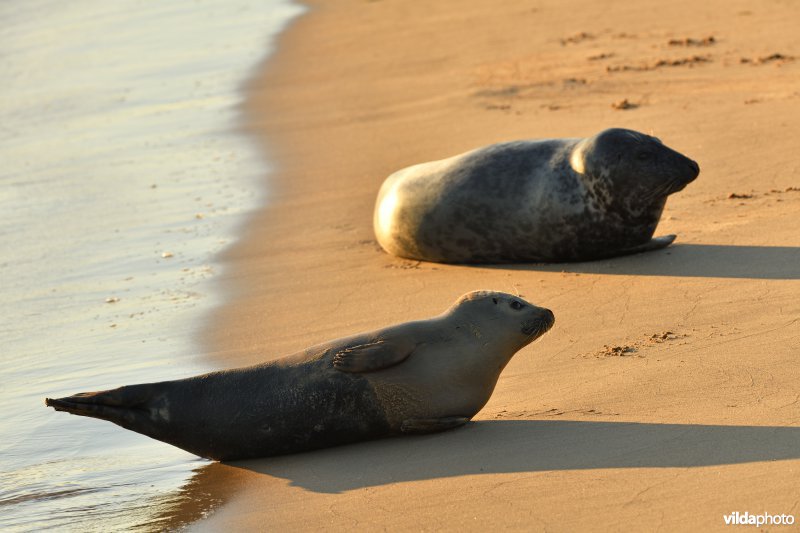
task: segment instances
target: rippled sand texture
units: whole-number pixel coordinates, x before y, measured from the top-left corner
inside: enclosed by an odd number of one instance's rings
[[[182,377],[212,368],[195,357],[202,352],[197,340],[202,318],[220,299],[208,281],[219,271],[214,255],[232,241],[244,214],[265,201],[262,185],[265,163],[253,144],[238,131],[242,85],[271,47],[270,39],[300,8],[277,1],[181,1],[164,3],[80,1],[19,1],[0,3],[0,161],[0,278],[0,364],[2,371],[0,403],[0,528],[38,529],[45,527],[108,530],[148,524],[157,528],[182,498],[178,490],[203,460],[103,422],[67,416],[44,408],[42,398],[126,384]],[[206,509],[213,501],[206,497],[197,506]]]

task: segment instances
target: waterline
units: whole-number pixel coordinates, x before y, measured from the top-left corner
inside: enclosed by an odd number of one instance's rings
[[[43,407],[42,399],[126,384],[179,378],[205,371],[196,340],[201,318],[221,300],[209,282],[218,269],[214,256],[233,240],[245,214],[265,202],[261,185],[266,165],[256,147],[238,132],[241,86],[266,54],[275,35],[303,9],[285,0],[247,1],[178,0],[173,2],[20,0],[0,3],[0,75],[5,82],[0,91],[0,239],[0,276],[3,280],[0,292],[0,362],[3,380],[0,402],[0,528],[118,529],[153,523],[154,517],[166,515],[171,495],[206,461],[106,423],[52,412]]]

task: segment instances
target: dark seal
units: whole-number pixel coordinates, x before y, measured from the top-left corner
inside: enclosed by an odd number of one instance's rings
[[[553,312],[504,293],[480,291],[464,295],[446,313],[432,319],[409,322],[319,345],[293,355],[253,367],[216,372],[181,380],[126,386],[106,391],[82,393],[59,399],[45,399],[45,403],[59,411],[111,421],[127,429],[161,440],[200,456],[218,460],[230,460],[293,453],[399,434],[427,433],[457,427],[469,421],[488,401],[501,371],[516,352],[546,332],[554,322]]]
[[[378,241],[387,252],[401,257],[445,263],[559,262],[595,260],[662,248],[674,241],[675,235],[652,238],[669,195],[681,190],[699,175],[698,163],[663,145],[657,138],[626,129],[607,129],[590,138],[519,141],[491,145],[444,160],[420,164],[398,171],[386,179],[380,191],[375,208],[374,227]]]

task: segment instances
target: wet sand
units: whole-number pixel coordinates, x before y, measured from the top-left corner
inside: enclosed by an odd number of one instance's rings
[[[800,129],[800,41],[796,29],[800,6],[783,2],[647,2],[606,6],[588,0],[483,2],[446,0],[421,7],[409,2],[311,2],[312,10],[282,35],[278,52],[251,86],[248,128],[260,137],[274,168],[267,178],[270,204],[251,220],[240,243],[228,251],[223,285],[232,298],[215,316],[207,339],[214,365],[231,368],[278,357],[325,340],[441,312],[460,294],[477,288],[515,292],[556,312],[556,328],[512,359],[485,409],[466,428],[427,437],[385,440],[294,456],[210,466],[194,489],[225,492],[228,502],[194,529],[415,529],[654,530],[723,529],[725,513],[799,514],[797,473],[800,468],[800,210],[800,169],[795,156]],[[615,125],[652,133],[701,164],[701,177],[670,199],[656,234],[678,233],[678,241],[667,250],[612,260],[567,265],[451,266],[403,260],[382,253],[372,236],[372,205],[383,178],[403,166],[450,156],[481,145],[519,138],[583,137]]]

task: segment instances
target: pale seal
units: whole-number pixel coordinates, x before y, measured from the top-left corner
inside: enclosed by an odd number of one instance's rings
[[[664,145],[654,137],[626,129],[607,129],[592,137],[581,139],[526,140],[490,145],[448,159],[411,166],[389,176],[380,189],[374,215],[374,229],[379,243],[389,253],[406,258],[447,263],[529,262],[560,262],[592,260],[663,248],[674,240],[674,235],[652,239],[668,196],[682,189],[697,177],[699,170],[697,163]]]
[[[61,411],[103,419],[202,456],[220,461],[291,453],[404,433],[425,433],[457,427],[469,421],[487,402],[502,370],[515,353],[547,331],[555,321],[552,312],[505,293],[480,291],[466,294],[442,315],[426,320],[408,322],[322,344],[287,357],[253,367],[222,371],[181,380],[126,386],[106,391],[83,393],[59,399],[46,399],[45,404]]]

